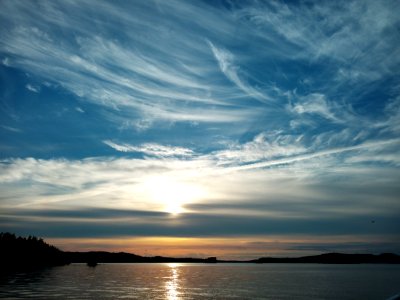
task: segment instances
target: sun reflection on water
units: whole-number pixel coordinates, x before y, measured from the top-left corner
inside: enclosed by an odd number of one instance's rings
[[[166,283],[167,297],[168,300],[175,300],[179,299],[179,291],[178,293],[179,285],[179,274],[178,270],[179,264],[171,263],[167,265],[170,269],[171,273],[171,275]]]

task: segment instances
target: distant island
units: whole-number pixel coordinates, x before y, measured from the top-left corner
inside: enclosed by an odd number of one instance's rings
[[[159,256],[147,257],[137,255],[129,253],[119,252],[118,253],[101,251],[79,252],[73,252],[63,251],[53,246],[46,243],[41,239],[33,236],[25,237],[18,237],[14,234],[8,233],[0,233],[0,264],[4,270],[10,269],[55,266],[66,265],[72,263],[86,263],[90,266],[95,266],[99,263],[256,263],[260,264],[275,263],[306,263],[329,264],[400,264],[400,256],[396,254],[386,253],[378,255],[370,254],[353,254],[331,253],[293,258],[288,258],[264,257],[253,260],[240,261],[234,260],[219,260],[215,257],[201,258],[176,258]]]
[[[293,258],[285,258],[265,257],[249,261],[256,263],[307,263],[330,264],[400,264],[400,256],[396,254],[389,253],[385,253],[377,255],[371,254],[354,254],[332,253],[327,253],[318,255]]]

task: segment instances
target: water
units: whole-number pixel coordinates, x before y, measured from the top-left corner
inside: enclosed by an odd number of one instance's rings
[[[261,265],[247,264],[101,264],[94,268],[81,264],[73,264],[68,266],[50,268],[31,272],[18,272],[0,276],[0,298],[15,299],[32,298],[43,299],[203,299],[385,299],[400,292],[400,265],[328,265],[306,264],[265,264]]]

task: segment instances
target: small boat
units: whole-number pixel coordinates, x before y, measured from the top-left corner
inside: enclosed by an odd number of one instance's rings
[[[92,267],[96,267],[97,266],[97,262],[93,261],[88,261],[87,264],[87,266]]]

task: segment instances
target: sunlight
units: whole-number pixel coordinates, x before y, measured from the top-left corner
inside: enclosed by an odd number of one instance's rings
[[[166,283],[167,295],[167,299],[171,300],[175,300],[178,299],[179,294],[178,289],[179,289],[178,276],[178,264],[171,263],[167,265],[169,266],[171,271],[171,275],[170,280]]]
[[[205,192],[198,186],[193,184],[166,177],[159,176],[150,178],[146,183],[146,186],[152,200],[162,205],[162,209],[166,212],[176,215],[180,213],[184,212],[183,205],[188,203],[193,202],[204,196]]]

